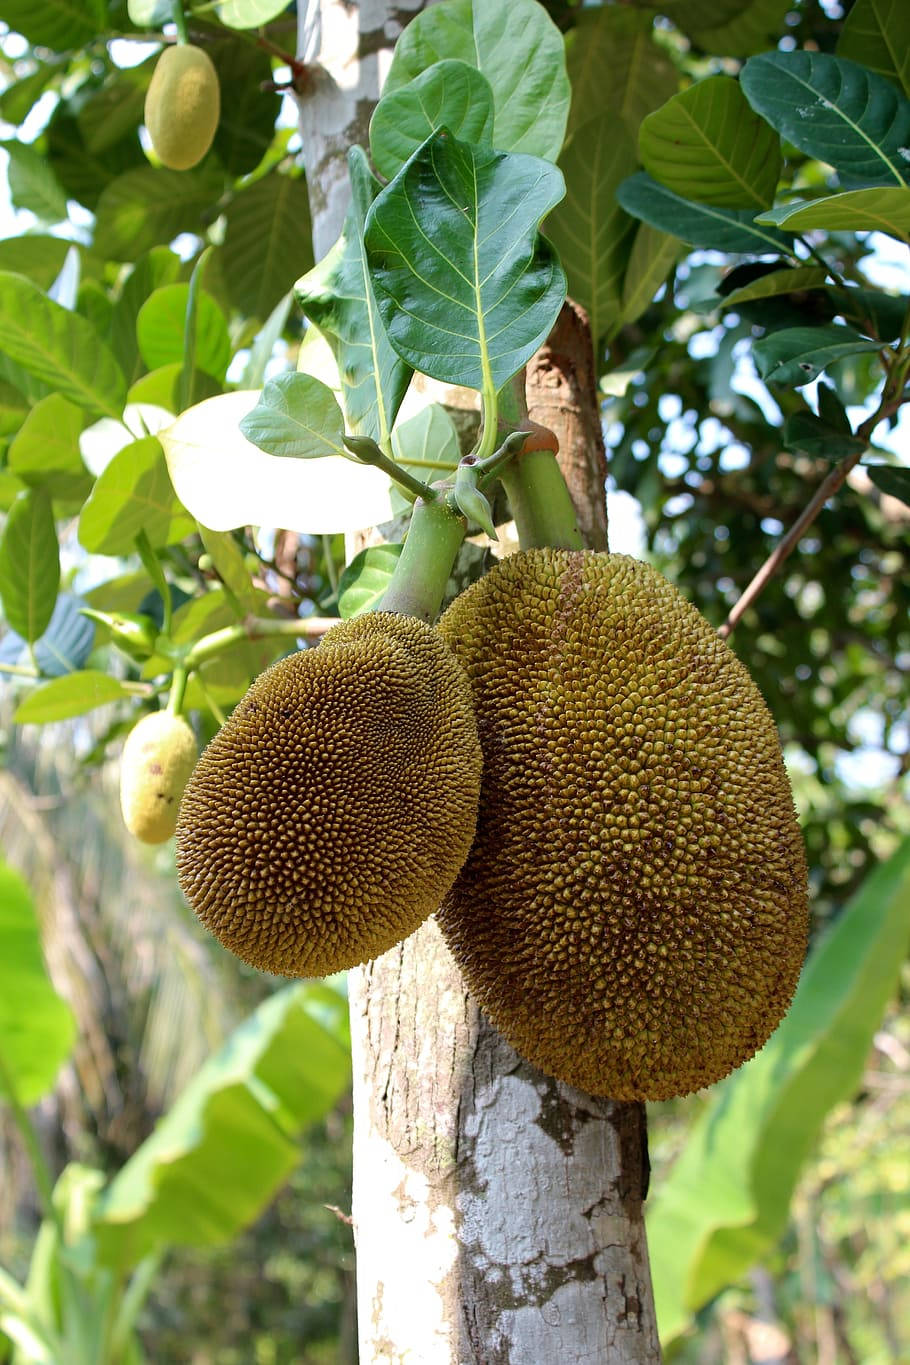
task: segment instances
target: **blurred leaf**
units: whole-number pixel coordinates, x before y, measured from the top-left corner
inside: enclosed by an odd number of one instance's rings
[[[368,547],[357,554],[341,573],[338,585],[338,607],[340,616],[345,619],[378,609],[389,586],[403,548],[403,544],[385,543],[381,545]]]
[[[219,121],[214,140],[214,149],[222,165],[233,176],[247,174],[259,166],[275,135],[275,122],[281,107],[281,96],[262,87],[274,78],[269,53],[244,38],[227,37],[222,30],[217,41],[208,45],[207,49],[215,67],[223,96]]]
[[[682,250],[680,239],[673,235],[665,233],[644,222],[639,222],[623,280],[621,308],[610,331],[614,333],[621,326],[637,320],[647,308],[666,279]]]
[[[150,1251],[174,1245],[214,1245],[226,1243],[257,1216],[292,1171],[300,1158],[299,1135],[303,1128],[326,1114],[349,1083],[350,1065],[347,1041],[345,1000],[329,987],[313,983],[288,986],[272,994],[205,1065],[152,1134],[116,1176],[95,1206],[93,1231],[102,1261],[122,1269],[133,1265]]]
[[[8,513],[0,542],[0,594],[5,618],[10,628],[28,642],[33,644],[44,633],[52,617],[60,580],[59,548],[50,497],[43,489],[31,489],[18,495]]]
[[[32,1107],[53,1087],[57,1073],[68,1056],[75,1037],[75,1025],[69,1008],[53,989],[45,970],[37,918],[28,886],[7,863],[0,862],[0,1062],[0,1099],[5,1091],[4,1076],[9,1078],[17,1102],[25,1107]]]
[[[119,418],[127,394],[124,377],[109,348],[85,319],[53,302],[25,277],[0,271],[0,327],[6,354],[30,373],[87,411]]]
[[[860,330],[883,341],[896,340],[901,332],[910,303],[910,297],[885,294],[880,290],[857,288],[845,289],[829,287],[829,296],[837,312]]]
[[[101,474],[83,508],[79,522],[79,541],[89,552],[110,555],[126,555],[135,551],[135,538],[144,530],[153,548],[176,543],[195,530],[194,521],[181,506],[173,490],[161,444],[156,437],[144,437],[129,444],[114,457]]]
[[[47,290],[60,273],[71,244],[67,239],[40,234],[28,234],[0,240],[0,271],[17,273],[26,276],[42,290]]]
[[[79,438],[84,422],[83,411],[58,394],[53,394],[41,400],[30,410],[8,451],[8,466],[25,484],[44,487],[52,498],[82,500],[91,489],[92,479],[83,462],[79,447]]]
[[[880,349],[880,343],[866,339],[846,326],[831,326],[786,328],[769,334],[754,343],[753,354],[759,374],[764,381],[798,387],[811,382],[830,365],[845,356]]]
[[[113,181],[129,172],[149,168],[136,128],[102,152],[93,153],[88,150],[78,118],[78,111],[91,95],[91,87],[87,85],[72,101],[62,102],[58,105],[46,130],[46,141],[48,160],[67,195],[92,211],[96,211],[101,194]]]
[[[622,182],[617,191],[618,202],[630,213],[662,231],[672,234],[693,246],[730,252],[756,254],[780,253],[788,248],[790,238],[775,230],[757,224],[753,211],[697,203],[683,198],[661,185],[646,173],[641,172]]]
[[[366,219],[364,240],[378,307],[393,346],[409,364],[436,379],[481,390],[490,381],[497,390],[503,387],[543,343],[565,298],[565,278],[553,249],[537,230],[542,219],[564,195],[564,185],[558,168],[537,158],[470,146],[441,131],[428,140],[395,180],[374,200]]]
[[[433,132],[445,126],[459,140],[491,146],[493,119],[493,94],[488,82],[479,70],[463,61],[448,59],[433,64],[408,84],[384,96],[375,109],[370,124],[370,147],[373,163],[380,174],[388,180],[393,178],[417,148]]]
[[[308,194],[305,181],[273,171],[236,194],[226,207],[226,228],[222,254],[224,270],[232,304],[246,314],[264,321],[279,301],[293,286],[300,273],[313,263]]]
[[[619,115],[629,128],[636,128],[644,116],[660,106],[676,92],[679,83],[676,69],[665,53],[653,40],[653,16],[617,6],[603,6],[579,11],[576,25],[566,35],[567,65],[573,94],[568,132],[570,136],[581,125],[608,113]]]
[[[83,45],[105,30],[106,16],[103,0],[89,0],[75,5],[72,0],[42,0],[39,5],[30,0],[4,0],[2,20],[14,31],[23,34],[32,45],[47,47],[60,52]]]
[[[138,259],[123,283],[113,309],[111,325],[111,341],[116,356],[129,381],[135,380],[142,368],[136,334],[136,325],[139,312],[144,302],[160,287],[176,282],[180,274],[181,264],[179,257],[166,246],[156,246]]]
[[[823,419],[809,412],[797,412],[789,417],[784,427],[783,444],[786,449],[801,451],[810,455],[836,461],[864,450],[867,443],[861,439],[834,427]]]
[[[43,677],[58,677],[81,668],[93,648],[95,629],[93,623],[82,615],[83,599],[68,593],[59,593],[49,624],[43,634],[34,644],[34,658]],[[27,641],[14,631],[8,631],[0,641],[0,662],[24,664],[29,662],[30,656]]]
[[[685,5],[679,18],[680,26],[704,52],[741,58],[775,44],[792,0],[698,0],[694,5]]]
[[[144,101],[158,54],[139,65],[124,69],[116,69],[107,76],[99,88],[82,103],[76,116],[88,153],[96,156],[104,153],[126,136],[134,135],[138,124],[144,122]]]
[[[906,242],[910,240],[910,187],[881,187],[846,192],[816,200],[792,203],[780,206],[760,215],[758,220],[801,232],[811,229],[825,229],[829,231],[881,231]]]
[[[429,403],[412,417],[397,425],[392,435],[392,454],[401,467],[420,481],[431,483],[438,479],[444,479],[455,471],[461,457],[459,437],[454,422],[444,406],[438,403]],[[397,485],[392,490],[392,504],[397,513],[412,505]]]
[[[181,363],[184,357],[186,317],[190,288],[188,284],[174,283],[157,288],[143,303],[136,318],[136,334],[140,353],[150,371],[174,363]],[[209,293],[201,292],[197,300],[195,343],[195,360],[198,367],[218,379],[223,379],[231,357],[231,344],[225,316]]]
[[[118,679],[97,670],[87,670],[68,673],[32,691],[18,706],[13,717],[14,722],[21,724],[29,723],[44,724],[80,715],[114,701],[128,699],[131,694]]]
[[[747,283],[728,290],[724,286],[727,281],[722,281],[717,299],[710,299],[705,302],[717,308],[736,307],[743,303],[767,298],[792,295],[806,290],[823,288],[830,275],[823,268],[812,266],[788,267],[770,270]]]
[[[171,0],[128,0],[128,11],[130,19],[138,28],[159,29],[170,20],[172,13]]]
[[[910,102],[887,80],[853,62],[824,53],[808,51],[776,52],[751,57],[741,72],[741,85],[751,105],[784,137],[809,156],[832,165],[845,185],[905,185],[910,158]]]
[[[229,27],[240,29],[254,28],[267,23],[285,11],[288,7],[289,0],[223,0],[215,6],[220,21]]]
[[[837,55],[861,64],[884,77],[892,80],[910,96],[910,11],[902,0],[857,0],[846,16],[837,46]]]
[[[56,74],[56,66],[40,61],[35,70],[8,85],[0,95],[0,116],[4,121],[14,125],[22,125],[32,108]]]
[[[328,387],[307,374],[291,372],[267,381],[257,404],[239,423],[243,435],[260,449],[274,456],[309,459],[334,455],[345,456],[345,450],[341,439],[344,427],[342,414],[334,395]]]
[[[403,87],[437,61],[450,57],[477,67],[486,78],[493,92],[495,113],[493,144],[498,149],[529,154],[555,161],[562,145],[571,95],[566,69],[563,37],[537,0],[509,0],[508,5],[473,4],[471,0],[445,0],[417,14],[407,25],[396,44],[384,91],[385,95]]]
[[[751,109],[736,79],[720,75],[703,79],[678,94],[644,120],[639,131],[639,148],[642,164],[652,177],[682,197],[733,208],[765,208],[773,201],[782,166],[780,139],[770,126]]]
[[[892,466],[866,464],[864,467],[870,479],[883,493],[899,499],[910,506],[910,469]]]
[[[207,226],[204,216],[213,210],[223,188],[222,174],[207,163],[203,168],[181,171],[146,166],[127,172],[111,181],[102,192],[97,204],[94,246],[96,251],[115,260],[134,261],[152,246],[169,242],[183,231],[203,236]]]
[[[785,1227],[790,1197],[802,1166],[830,1109],[854,1094],[884,1008],[894,989],[910,936],[910,840],[905,840],[896,853],[873,872],[808,958],[792,1007],[761,1053],[721,1084],[690,1130],[685,1148],[655,1198],[646,1218],[661,1342],[667,1343],[687,1327],[691,1314],[768,1253]]]
[[[244,554],[231,533],[214,531],[201,524],[199,530],[206,551],[211,557],[214,567],[226,588],[234,596],[241,609],[253,613],[258,607],[258,594],[252,583],[244,558]]]
[[[8,177],[10,196],[14,206],[34,213],[40,220],[51,224],[61,222],[67,218],[67,202],[65,193],[48,161],[32,145],[12,140],[0,141],[0,148],[7,152],[9,158]]]

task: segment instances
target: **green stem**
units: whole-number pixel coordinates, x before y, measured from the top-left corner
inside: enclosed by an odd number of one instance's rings
[[[430,624],[434,622],[439,612],[454,562],[466,532],[466,521],[441,498],[428,503],[419,498],[415,505],[403,550],[381,605],[381,610],[416,617]]]
[[[174,669],[167,707],[167,711],[174,716],[179,716],[182,710],[188,677],[187,668],[179,666]]]
[[[187,672],[197,669],[204,663],[239,643],[254,639],[288,637],[301,638],[309,635],[322,634],[338,623],[336,618],[320,618],[311,617],[291,619],[253,618],[240,624],[229,626],[205,636],[194,644],[183,658],[182,663]]]
[[[181,0],[171,0],[171,15],[177,31],[177,38],[178,44],[188,44],[189,40],[187,31],[186,20]]]
[[[27,1112],[17,1097],[13,1076],[0,1052],[0,1095],[8,1106],[29,1158],[43,1216],[55,1224],[62,1239],[63,1231],[60,1216],[53,1202],[53,1179],[41,1148],[37,1133]]]
[[[847,287],[844,278],[806,238],[800,235],[796,237],[814,259],[822,266],[835,282],[839,288],[845,289]]]
[[[162,599],[163,609],[162,634],[169,637],[171,630],[173,609],[170,588],[160,561],[153,548],[145,530],[140,530],[135,539],[136,549],[147,572]]]
[[[569,549],[583,549],[583,543],[568,489],[554,453],[548,450],[532,450],[516,457],[500,474],[516,524],[522,549],[550,546]]]
[[[345,446],[362,462],[377,467],[387,474],[391,479],[407,490],[415,497],[430,501],[435,497],[433,490],[426,484],[417,479],[382,451],[378,444],[370,438],[366,437],[344,435],[342,439]]]
[[[495,451],[498,432],[498,395],[494,385],[491,380],[485,383],[481,396],[482,412],[482,426],[479,444],[475,453],[478,463],[486,460]]]

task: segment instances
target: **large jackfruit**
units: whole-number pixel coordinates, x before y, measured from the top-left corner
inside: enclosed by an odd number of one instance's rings
[[[236,955],[261,969],[290,976],[327,975],[379,955],[412,932],[435,909],[463,863],[473,838],[480,785],[481,756],[467,678],[434,629],[413,618],[378,612],[333,627],[320,646],[279,661],[258,678],[202,756],[184,795],[177,833],[177,872],[185,895],[207,927]]]
[[[652,568],[625,556],[536,549],[507,559],[456,599],[438,625],[471,679],[485,764],[477,833],[469,858],[442,907],[439,923],[472,991],[492,1021],[519,1052],[546,1072],[595,1094],[620,1100],[659,1099],[684,1094],[716,1081],[760,1048],[788,1008],[806,948],[808,911],[804,850],[772,718],[746,670],[698,612]]]

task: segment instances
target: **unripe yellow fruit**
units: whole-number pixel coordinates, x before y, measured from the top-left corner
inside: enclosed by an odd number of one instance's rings
[[[197,761],[198,751],[194,732],[184,719],[165,710],[144,716],[129,734],[122,755],[120,792],[122,813],[127,829],[140,841],[151,844],[163,843],[174,833],[182,794]]]
[[[217,73],[209,55],[199,48],[184,43],[166,48],[158,61],[146,94],[144,120],[155,151],[165,167],[178,170],[188,169],[201,161],[211,146],[220,117],[220,93]]]

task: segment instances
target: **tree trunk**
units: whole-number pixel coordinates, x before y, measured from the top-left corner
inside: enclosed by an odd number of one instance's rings
[[[433,920],[396,949],[350,975],[354,1068],[354,1217],[361,1365],[639,1365],[660,1360],[642,1216],[646,1160],[643,1107],[598,1100],[546,1077],[522,1060],[489,1025],[470,996]],[[424,5],[365,0],[357,11],[339,0],[312,0],[301,18],[301,56],[321,61],[301,106],[301,127],[309,178],[317,258],[336,238],[347,205],[343,155],[354,140],[365,144],[369,116],[399,28]],[[589,544],[605,546],[604,466],[589,340],[578,314],[569,312],[528,374],[530,411],[560,434],[571,491],[582,509]]]

